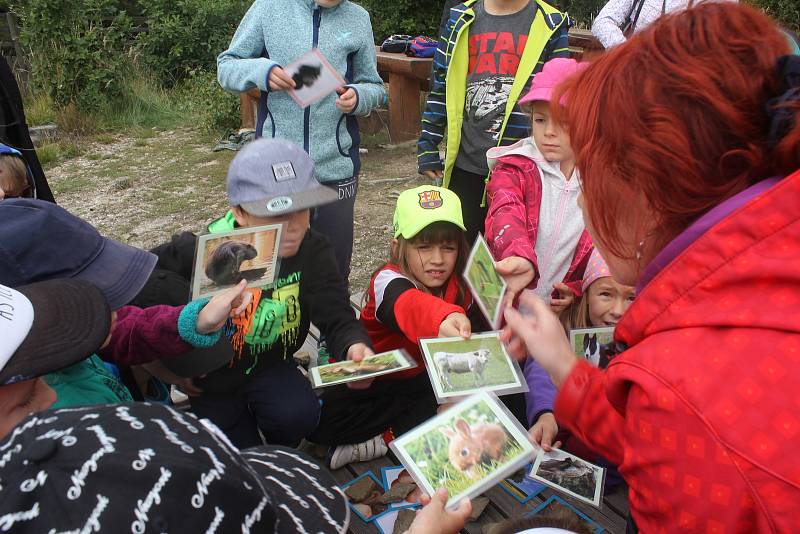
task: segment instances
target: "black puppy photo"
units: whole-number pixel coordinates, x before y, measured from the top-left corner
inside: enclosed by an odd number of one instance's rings
[[[247,243],[236,241],[226,241],[217,247],[208,259],[205,268],[206,276],[218,286],[234,285],[244,278],[250,281],[260,278],[264,273],[266,269],[255,269],[244,271],[239,270],[244,261],[255,259],[258,254],[256,248]]]
[[[295,90],[299,90],[304,87],[312,87],[316,81],[320,77],[321,71],[321,66],[317,65],[308,65],[304,64],[299,67],[298,71],[294,74],[292,78],[295,84]]]

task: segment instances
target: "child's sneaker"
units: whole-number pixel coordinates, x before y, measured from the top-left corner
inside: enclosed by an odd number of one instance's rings
[[[351,463],[367,461],[387,455],[388,447],[382,434],[374,437],[366,442],[355,444],[341,445],[331,449],[329,466],[332,471]]]

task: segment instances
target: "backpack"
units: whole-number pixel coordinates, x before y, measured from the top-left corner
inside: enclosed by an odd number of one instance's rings
[[[380,49],[382,52],[395,53],[405,53],[412,41],[412,37],[409,35],[403,35],[395,34],[387,38],[381,45]]]
[[[411,42],[406,52],[406,55],[411,57],[426,58],[432,58],[435,54],[439,42],[426,36],[416,36]]]

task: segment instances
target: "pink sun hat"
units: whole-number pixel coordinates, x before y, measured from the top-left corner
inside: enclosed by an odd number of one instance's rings
[[[537,101],[545,101],[549,102],[556,87],[563,81],[587,67],[588,63],[581,63],[569,58],[555,58],[545,63],[541,71],[535,75],[529,92],[517,102],[521,104]]]
[[[582,292],[586,292],[593,282],[594,282],[600,278],[611,276],[610,271],[607,264],[600,254],[596,247],[591,253],[584,275],[582,282]]]

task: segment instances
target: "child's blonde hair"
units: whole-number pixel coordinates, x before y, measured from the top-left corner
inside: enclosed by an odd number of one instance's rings
[[[26,190],[30,187],[30,183],[28,179],[26,163],[19,156],[10,154],[2,154],[0,157],[0,189],[2,189],[5,197],[18,197],[24,194]]]
[[[564,309],[559,316],[561,323],[567,333],[572,329],[593,328],[589,315],[588,292],[588,288],[583,292],[582,296],[574,300],[571,305]]]

